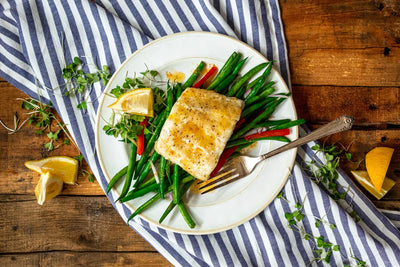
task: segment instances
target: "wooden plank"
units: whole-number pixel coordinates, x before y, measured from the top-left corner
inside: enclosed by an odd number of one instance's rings
[[[290,53],[290,57],[291,79],[293,84],[302,85],[325,85],[348,86],[388,86],[392,87],[400,85],[400,47],[391,47],[390,56],[384,55],[384,48],[342,49],[316,49],[304,50],[300,56],[296,56]]]
[[[302,49],[331,48],[341,48],[339,49],[374,47],[386,47],[390,48],[400,43],[400,21],[398,18],[398,10],[400,10],[400,4],[395,1],[386,0],[372,1],[349,0],[339,1],[324,0],[318,1],[308,1],[286,0],[280,2],[282,18],[285,28],[285,34],[291,51],[295,49],[294,56],[300,56]]]
[[[398,86],[400,79],[400,23],[398,15],[399,4],[392,1],[359,1],[355,0],[337,1],[303,1],[290,0],[281,2],[282,18],[284,23],[289,53],[292,83],[302,85],[330,85],[353,86]]]
[[[145,266],[149,267],[168,266],[173,266],[164,257],[157,253],[141,252],[142,253],[129,252],[125,253],[115,252],[86,252],[57,251],[53,252],[43,252],[28,254],[0,255],[0,265],[3,266],[15,267],[26,266],[56,266],[60,267],[65,266],[97,266],[101,267],[114,266]]]
[[[355,122],[357,126],[374,126],[379,128],[386,127],[387,124],[396,125],[400,124],[400,87],[348,87],[326,86],[293,86],[293,97],[299,117],[306,119],[308,122],[319,123],[326,123],[344,114],[350,115],[356,118]]]
[[[0,219],[0,250],[2,254],[50,251],[116,251],[120,252],[127,251],[155,252],[154,248],[126,224],[114,209],[106,197],[91,197],[59,196],[50,200],[42,206],[38,205],[33,195],[0,195]]]

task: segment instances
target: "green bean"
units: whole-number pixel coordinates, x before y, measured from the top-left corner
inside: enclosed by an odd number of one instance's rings
[[[224,74],[222,73],[227,69],[232,67],[234,62],[239,60],[237,59],[241,57],[241,54],[234,51],[230,56],[218,73],[215,78],[219,77]]]
[[[233,60],[227,65],[225,69],[221,69],[220,75],[213,80],[213,81],[207,89],[209,90],[213,89],[217,87],[223,82],[225,87],[230,85],[229,84],[235,79],[237,73],[233,74],[233,70],[234,71],[238,72],[243,64],[244,64],[244,61],[239,62],[240,59],[242,55],[238,52],[237,54]],[[224,89],[219,88],[220,92]]]
[[[269,62],[268,66],[267,67],[261,76],[261,78],[254,86],[250,92],[246,97],[245,99],[245,103],[246,103],[252,98],[256,96],[258,92],[262,87],[267,77],[270,73],[272,68],[272,62]]]
[[[128,218],[128,222],[137,215],[142,212],[153,204],[158,200],[160,199],[160,194],[158,193],[155,195],[143,204]],[[187,183],[195,179],[193,176],[188,176],[181,180],[182,183]],[[167,192],[173,191],[172,190],[172,185],[168,187]]]
[[[128,218],[127,222],[128,222],[132,219],[137,215],[139,214],[156,202],[156,201],[160,199],[160,194],[158,193],[148,200],[143,204],[136,209],[134,213]]]
[[[283,129],[289,128],[295,126],[300,125],[305,123],[305,120],[304,119],[300,119],[298,120],[290,121],[286,123],[280,125],[276,125],[276,126],[270,128],[270,130]]]
[[[192,180],[183,184],[182,188],[179,192],[179,193],[177,197],[177,201],[175,204],[174,200],[170,202],[170,204],[165,211],[161,217],[159,222],[161,223],[165,218],[173,209],[183,196],[191,186],[193,184],[194,180]],[[172,190],[174,190],[174,186],[172,186]]]
[[[233,70],[231,74],[230,74],[223,80],[219,83],[215,90],[217,92],[225,94],[230,84],[234,81],[237,76],[238,73],[247,59],[247,56],[246,58],[240,61]]]
[[[188,79],[183,85],[182,88],[183,90],[187,88],[188,87],[192,86],[198,77],[202,70],[206,64],[202,61],[201,61],[194,71]]]
[[[106,191],[107,195],[109,192],[116,183],[127,173],[128,167],[129,166],[127,166],[123,168],[113,176],[109,183],[107,187]]]
[[[264,101],[254,104],[245,108],[242,112],[241,117],[245,118],[250,117],[248,116],[254,113],[254,112],[262,109],[262,108],[270,103],[271,103],[277,98],[268,97],[270,98],[265,98]]]
[[[237,56],[237,52],[233,52],[227,60],[214,78],[214,79],[211,83],[207,88],[208,90],[212,90],[213,89],[222,81],[224,77],[222,79],[221,77],[225,71],[228,67],[230,68],[233,62]]]
[[[196,224],[195,223],[188,212],[182,200],[178,202],[178,204],[179,210],[182,216],[190,228],[194,228]]]
[[[273,126],[280,125],[285,123],[290,122],[290,119],[284,119],[280,120],[270,120],[258,123],[255,128],[260,128]]]
[[[167,159],[166,161],[165,157],[161,156],[160,164],[159,169],[159,181],[160,179],[159,188],[159,192],[162,199],[164,199],[165,182],[165,171]]]
[[[175,164],[174,163],[173,172],[173,180],[173,202],[176,204],[178,202],[179,184],[179,165]]]
[[[267,84],[260,90],[262,91],[260,94],[249,99],[248,100],[246,103],[247,107],[248,106],[252,104],[262,100],[269,96],[274,90],[275,89],[270,86],[275,82],[271,82]]]
[[[155,176],[152,177],[143,182],[135,188],[133,189],[141,189],[148,186],[153,184],[157,182],[156,181]]]
[[[246,91],[246,86],[245,88],[244,86],[240,88],[235,96],[236,98],[243,99],[243,96],[247,90]]]
[[[263,137],[259,138],[251,139],[256,142],[258,141],[267,140],[271,140],[285,142],[290,142],[290,138],[289,140],[286,136],[272,136],[267,139]]]
[[[237,75],[229,75],[228,77],[219,83],[217,87],[215,88],[215,92],[222,93],[226,93],[224,92],[227,87],[228,89],[228,87],[234,80],[236,76]]]
[[[150,157],[148,161],[141,172],[137,178],[135,183],[134,186],[135,187],[139,186],[141,183],[147,176],[150,171],[151,167],[151,162],[153,163],[157,161],[160,155],[155,151],[154,151],[152,155]]]
[[[126,202],[134,199],[145,195],[150,192],[157,190],[159,187],[159,185],[155,183],[150,185],[149,185],[138,190],[131,190],[125,197],[121,199],[121,202]]]
[[[130,151],[130,155],[127,172],[124,185],[120,195],[117,201],[122,199],[128,192],[130,188],[132,180],[136,165],[136,158],[137,146],[133,143],[131,143]]]
[[[248,57],[245,58],[237,63],[237,64],[232,73],[233,74],[238,74],[240,70],[246,61],[247,61]]]
[[[239,137],[240,137],[246,133],[250,130],[254,128],[261,120],[266,119],[271,115],[279,104],[285,100],[285,98],[281,98],[274,102],[273,105],[272,105],[266,109],[258,116],[253,120],[250,122],[245,126],[232,135],[231,139],[236,139]]]
[[[176,205],[177,204],[173,202],[173,201],[171,201],[167,208],[162,215],[159,220],[160,225],[163,221],[175,207]]]
[[[176,90],[176,95],[175,93],[176,99],[174,100],[179,100],[177,99],[181,96],[182,92],[182,87],[181,83],[177,83],[175,86]]]
[[[241,146],[249,143],[251,144],[258,141],[267,140],[271,140],[288,142],[290,141],[287,137],[281,136],[270,136],[266,137],[262,137],[249,140],[247,140],[244,138],[242,138],[230,141],[227,143],[226,148],[237,146]]]
[[[268,65],[269,63],[265,62],[267,63],[262,63],[256,66],[250,70],[235,83],[232,87],[227,94],[227,96],[232,96],[236,95],[237,91],[251,78],[258,72]]]
[[[174,102],[174,98],[172,90],[173,89],[168,86],[170,88],[167,91],[167,111],[169,114],[171,110]]]
[[[165,173],[168,180],[168,183],[171,184],[172,184],[171,171],[171,162],[167,160],[167,162],[165,168]]]
[[[257,78],[248,84],[246,85],[246,89],[251,89],[257,82],[263,78],[263,76],[262,78],[261,76]]]

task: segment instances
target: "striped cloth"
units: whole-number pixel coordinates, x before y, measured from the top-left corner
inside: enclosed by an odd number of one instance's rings
[[[113,72],[128,56],[145,44],[159,37],[178,32],[193,31],[206,31],[217,32],[237,38],[252,46],[271,60],[276,60],[275,66],[290,86],[290,81],[286,48],[279,8],[277,0],[264,1],[250,0],[199,0],[187,1],[181,0],[149,1],[117,0],[91,1],[87,0],[9,1],[0,2],[0,76],[35,99],[40,94],[45,101],[51,100],[75,140],[102,188],[106,188],[107,184],[94,153],[94,120],[98,105],[98,99],[104,87],[97,82],[91,92],[87,112],[76,109],[77,99],[65,97],[54,89],[65,83],[61,71],[66,62],[71,62],[74,56],[91,58],[99,66],[108,65]],[[399,213],[378,211],[344,173],[340,173],[338,180],[342,187],[350,189],[345,200],[338,202],[332,200],[323,188],[310,180],[308,173],[304,172],[304,164],[314,156],[311,143],[299,149],[292,175],[282,191],[288,201],[281,198],[274,201],[256,217],[240,226],[217,234],[197,236],[177,234],[160,229],[138,218],[129,225],[141,235],[174,265],[181,266],[289,266],[325,265],[320,259],[327,255],[319,250],[317,237],[323,236],[323,241],[339,246],[340,251],[333,251],[329,261],[333,265],[357,265],[356,258],[366,262],[367,266],[400,266],[400,250]],[[285,213],[294,213],[296,201],[303,203],[304,219],[295,224],[296,230],[288,228]],[[124,220],[132,213],[125,206],[118,203],[115,207]],[[360,220],[356,222],[350,214],[355,211]],[[314,226],[319,217],[324,222],[318,227]],[[93,66],[87,65],[84,70],[94,72]],[[110,194],[109,199],[114,204],[114,196]],[[324,161],[322,157],[317,157],[316,161]],[[314,236],[307,239],[305,233]]]

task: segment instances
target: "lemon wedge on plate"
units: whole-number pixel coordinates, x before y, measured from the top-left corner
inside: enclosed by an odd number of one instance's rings
[[[77,160],[73,158],[64,156],[53,156],[55,157],[50,157],[39,160],[25,162],[25,166],[30,169],[35,171],[43,175],[47,173],[51,173],[55,177],[59,178],[62,182],[73,185],[76,183],[77,178],[78,174],[79,164]]]
[[[116,102],[108,106],[108,108],[121,111],[132,114],[140,115],[144,116],[153,117],[153,104],[154,100],[152,88],[139,88],[141,89],[136,89],[125,93],[120,96],[119,97]]]
[[[376,189],[378,193],[381,191],[382,186],[385,179],[386,175],[394,150],[393,148],[385,147],[376,147],[367,153],[365,159],[366,167],[367,171],[372,183]]]
[[[35,195],[37,199],[38,203],[38,204],[43,205],[44,202],[52,198],[53,198],[61,193],[63,186],[63,180],[58,177],[55,176],[49,172],[46,173],[41,175],[41,177],[35,189]]]

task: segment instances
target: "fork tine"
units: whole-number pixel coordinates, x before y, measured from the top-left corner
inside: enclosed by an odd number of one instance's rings
[[[212,185],[218,183],[218,182],[223,180],[230,176],[228,176],[228,175],[237,170],[235,169],[231,169],[227,171],[218,175],[217,175],[206,181],[203,181],[203,185],[200,186],[200,190],[204,188]]]
[[[201,194],[205,194],[216,189],[224,186],[233,182],[242,178],[244,178],[244,176],[240,176],[239,173],[237,173],[234,175],[229,177],[229,179],[228,181],[225,177],[225,182],[218,184],[201,192]]]
[[[228,172],[231,172],[232,171],[230,170],[235,168],[235,164],[234,166],[233,161],[232,159],[228,161],[223,165],[223,166],[217,173],[216,175],[205,181],[199,180],[197,183],[197,185],[201,188],[202,188],[208,185],[213,181],[216,179],[217,179]],[[227,170],[228,168],[228,171]]]

